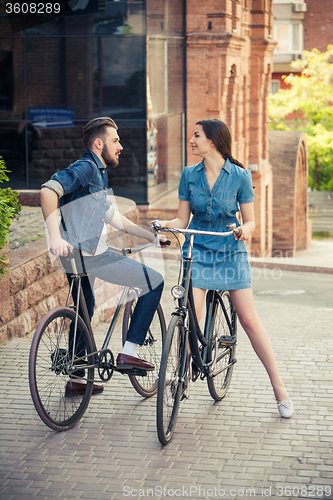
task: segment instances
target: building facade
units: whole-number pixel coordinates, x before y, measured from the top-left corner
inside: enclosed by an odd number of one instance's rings
[[[276,44],[273,40],[273,21],[272,0],[225,0],[216,2],[215,0],[194,0],[187,3],[187,52],[187,133],[190,137],[196,120],[205,117],[216,117],[226,122],[231,130],[233,141],[233,156],[241,161],[252,172],[253,184],[255,188],[255,205],[256,229],[252,236],[251,251],[261,255],[271,255],[272,245],[272,169],[268,156],[268,122],[267,99],[271,76],[273,52]],[[188,151],[189,162],[197,161]]]
[[[333,19],[332,0],[273,0],[274,14],[273,28],[274,38],[277,42],[273,58],[273,69],[271,87],[271,92],[275,93],[281,88],[286,88],[287,86],[282,77],[291,73],[297,73],[296,69],[291,67],[290,63],[295,60],[302,57],[302,51],[306,50],[310,51],[315,48],[322,52],[326,51],[328,45],[333,43],[333,32],[332,27]]]
[[[4,7],[0,12],[0,153],[10,171],[10,184],[17,189],[36,189],[56,171],[64,168],[81,156],[84,150],[80,138],[82,126],[95,116],[111,116],[117,123],[123,148],[121,167],[109,172],[109,183],[114,189],[115,194],[127,197],[144,204],[177,185],[184,162],[185,103],[184,98],[184,2],[180,0],[83,0],[71,0],[51,4],[60,6],[61,11],[38,17],[36,13],[29,15],[20,15],[19,6],[10,16]]]
[[[252,236],[251,249],[257,254],[270,256],[272,248],[273,178],[268,153],[268,124],[267,97],[269,92],[275,45],[273,29],[273,0],[106,0],[67,0],[59,3],[65,6],[61,15],[34,26],[25,19],[24,24],[1,10],[0,66],[7,69],[2,75],[0,102],[0,152],[11,172],[11,185],[19,189],[36,189],[57,170],[63,169],[83,153],[80,132],[86,122],[95,116],[108,115],[116,120],[124,149],[119,168],[110,172],[109,184],[116,194],[133,199],[140,205],[152,202],[177,187],[183,166],[199,161],[186,146],[198,118],[217,117],[226,122],[231,130],[233,141],[233,155],[251,170],[255,192],[256,229]]]

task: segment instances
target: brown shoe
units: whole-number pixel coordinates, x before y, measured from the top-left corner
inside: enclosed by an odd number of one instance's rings
[[[142,359],[136,357],[121,353],[119,353],[117,357],[116,363],[118,368],[122,368],[127,369],[135,368],[142,369],[147,371],[151,371],[155,369],[155,366]]]
[[[82,394],[85,392],[86,388],[86,382],[79,380],[72,379],[67,382],[66,387],[66,393],[77,393]],[[93,384],[93,390],[92,394],[96,394],[100,393],[104,390],[104,386],[102,385],[97,385]]]

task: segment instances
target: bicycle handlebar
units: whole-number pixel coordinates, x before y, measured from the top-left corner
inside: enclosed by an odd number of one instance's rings
[[[132,248],[130,247],[124,248],[120,248],[109,245],[107,245],[111,250],[124,255],[133,254],[141,251],[151,246],[156,242],[154,241],[139,247]],[[68,255],[62,258],[72,259],[76,257],[75,256],[74,251],[71,251],[68,247]],[[160,242],[161,247],[168,246],[172,243],[168,240],[164,241],[166,242]],[[56,254],[52,251],[51,247],[49,250],[52,255],[56,256]]]
[[[153,220],[150,226],[156,231],[168,231],[186,234],[194,235],[198,234],[210,236],[218,236],[225,237],[238,232],[237,227],[235,223],[230,225],[226,226],[228,230],[227,232],[218,232],[206,231],[191,229],[168,228],[162,226],[158,220]]]
[[[153,245],[156,242],[149,242],[149,243],[139,247],[134,247],[136,248],[129,247],[121,249],[117,247],[114,247],[110,245],[107,246],[112,250],[124,254],[122,255],[133,254],[139,252]],[[168,246],[172,243],[168,240],[164,241],[166,242],[159,242],[161,247]]]

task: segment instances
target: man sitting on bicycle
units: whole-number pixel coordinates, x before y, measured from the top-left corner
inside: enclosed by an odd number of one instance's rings
[[[134,311],[123,349],[117,358],[117,368],[137,368],[145,370],[153,370],[155,366],[139,358],[136,352],[137,346],[144,343],[145,337],[160,300],[164,285],[163,278],[158,272],[144,267],[138,262],[112,252],[105,242],[106,224],[135,236],[144,238],[151,242],[155,239],[153,234],[134,224],[114,209],[107,199],[107,186],[108,182],[107,167],[116,168],[119,163],[119,156],[122,150],[115,122],[110,117],[100,117],[92,120],[85,125],[82,132],[82,142],[87,149],[82,157],[62,171],[54,174],[49,181],[43,184],[40,193],[41,205],[50,238],[50,248],[53,254],[63,258],[75,248],[80,250],[82,270],[90,276],[82,278],[82,287],[90,318],[93,316],[94,304],[93,281],[97,278],[112,283],[141,289],[141,293]],[[84,380],[74,379],[68,383],[74,391],[84,391]],[[61,223],[59,228],[56,214],[59,203],[61,214]],[[94,385],[94,392],[102,392],[103,386]],[[76,293],[73,289],[73,298],[76,303]],[[161,242],[166,238],[161,236]]]

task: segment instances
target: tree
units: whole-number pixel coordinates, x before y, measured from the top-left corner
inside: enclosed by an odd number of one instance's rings
[[[0,249],[1,251],[7,242],[7,237],[10,227],[13,218],[17,218],[21,209],[18,199],[19,193],[8,187],[0,189]],[[9,180],[8,176],[6,175],[9,171],[5,167],[5,163],[0,155],[0,183]],[[7,265],[6,260],[6,255],[0,254],[0,277],[5,274]]]
[[[309,185],[311,189],[328,190],[333,190],[333,45],[328,45],[327,51],[322,53],[318,50],[304,51],[302,59],[291,63],[293,68],[301,70],[301,74],[291,74],[282,78],[291,87],[287,89],[280,89],[278,93],[271,95],[269,101],[270,129],[298,130],[306,132],[309,155]]]

